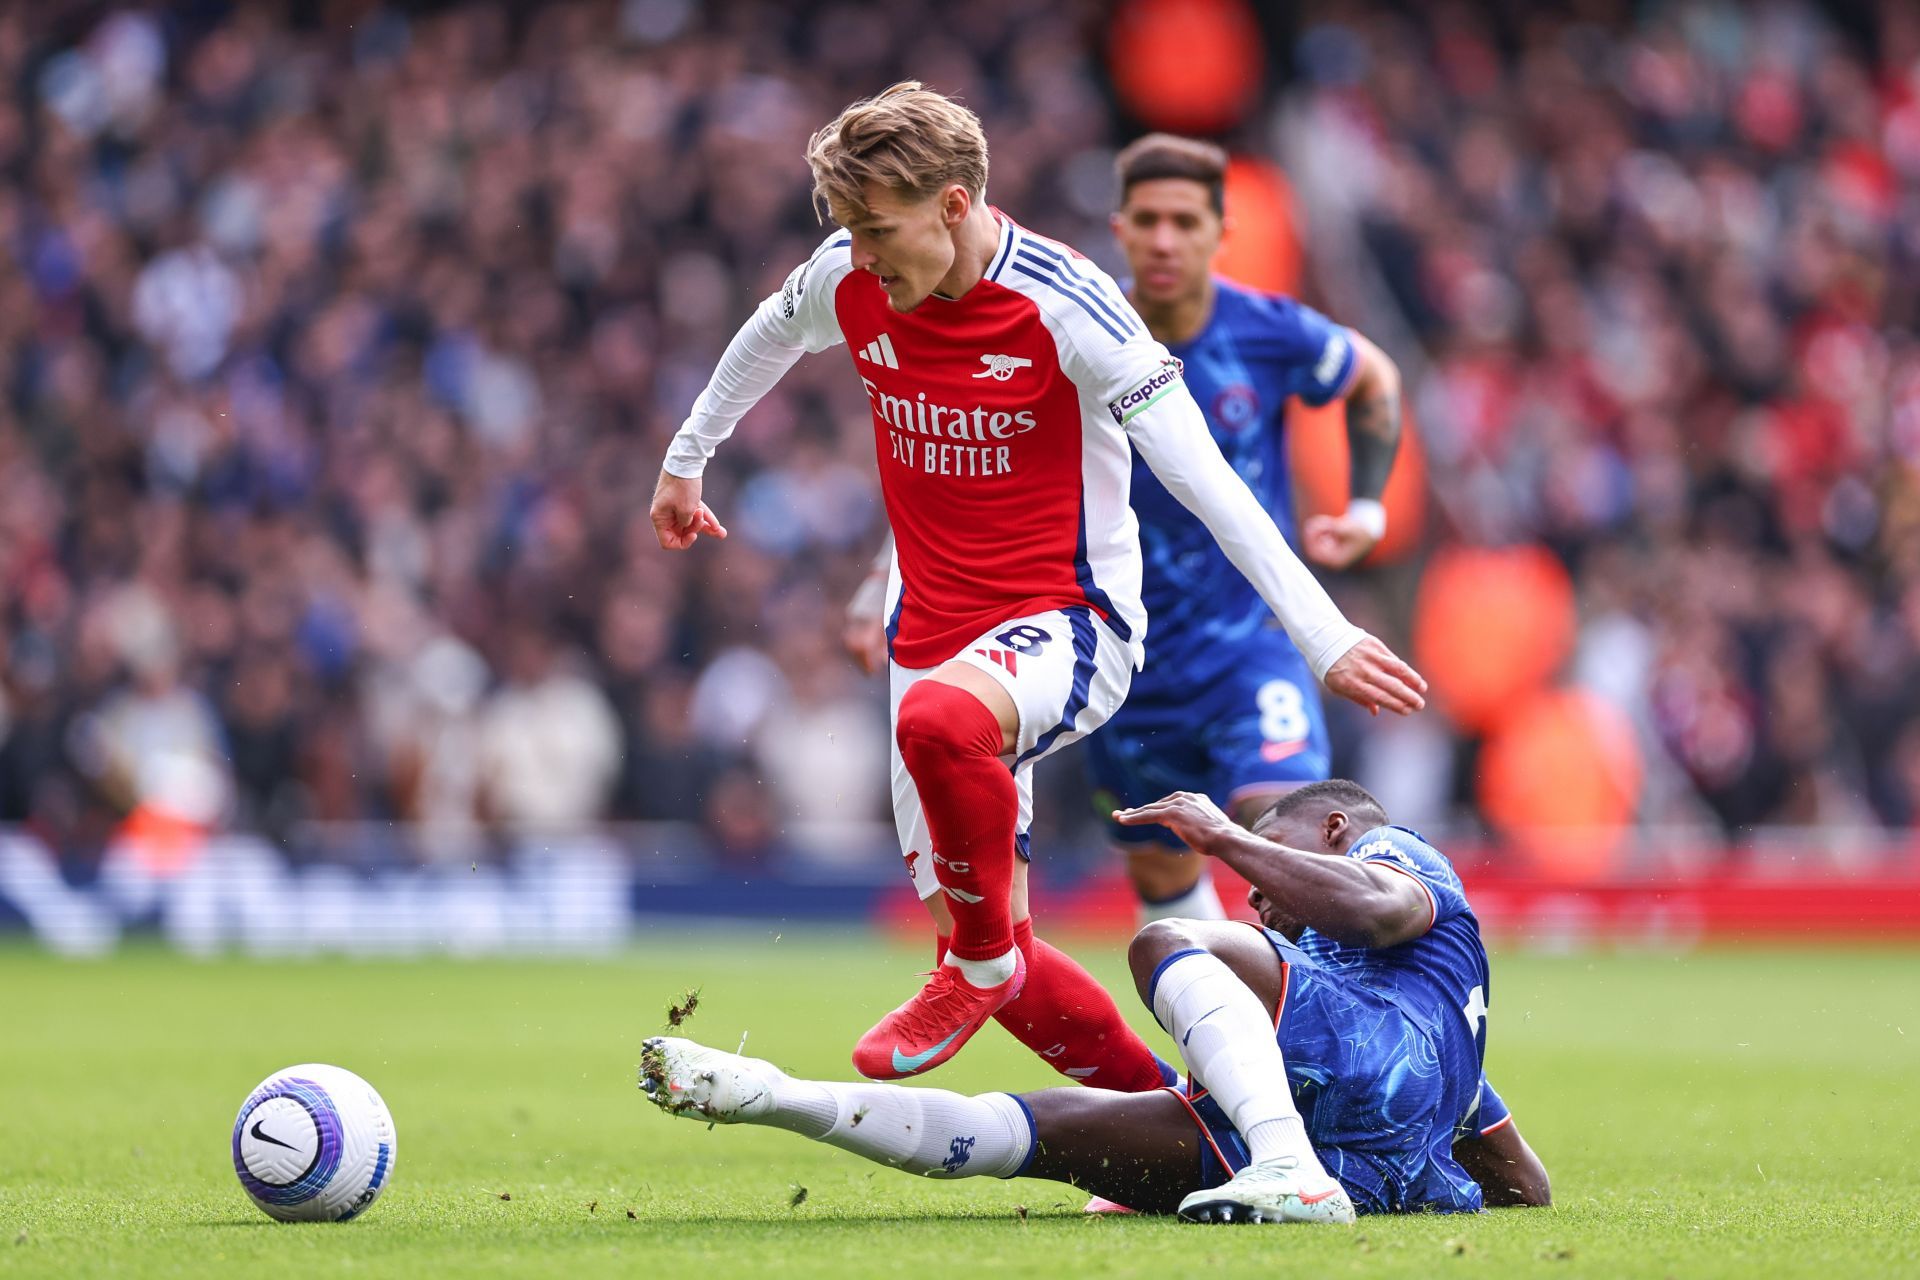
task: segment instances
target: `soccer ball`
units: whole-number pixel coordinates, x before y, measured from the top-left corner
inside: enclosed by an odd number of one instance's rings
[[[303,1064],[274,1073],[253,1090],[240,1108],[231,1136],[234,1169],[244,1189],[262,1211],[281,1221],[346,1221],[361,1214],[374,1202],[392,1176],[398,1146],[391,1112],[374,1088],[352,1071],[323,1064]]]

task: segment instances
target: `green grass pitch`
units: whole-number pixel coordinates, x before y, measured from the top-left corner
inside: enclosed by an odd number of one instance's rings
[[[1083,1219],[1074,1190],[1041,1182],[919,1180],[776,1131],[706,1128],[655,1113],[633,1088],[640,1039],[662,1028],[669,1000],[693,985],[703,993],[686,1031],[731,1049],[746,1030],[750,1049],[798,1072],[844,1078],[854,1036],[910,990],[924,955],[879,942],[766,933],[659,936],[606,961],[194,962],[143,949],[100,963],[62,963],[16,945],[0,948],[0,1276],[536,1276],[653,1275],[698,1280],[729,1276],[1175,1276],[1261,1272],[1287,1276],[1843,1276],[1920,1274],[1920,952],[1751,950],[1686,955],[1496,956],[1489,1070],[1554,1175],[1553,1210],[1364,1221],[1356,1228],[1200,1228],[1160,1219]],[[401,1141],[395,1182],[364,1219],[341,1226],[275,1225],[244,1199],[228,1164],[229,1125],[245,1091],[272,1070],[304,1060],[334,1061],[372,1079],[394,1109]],[[928,1082],[962,1090],[1046,1087],[1054,1078],[995,1027]],[[1127,990],[1116,943],[1074,943],[1118,993]],[[1167,1043],[1128,994],[1123,1002],[1158,1047]]]

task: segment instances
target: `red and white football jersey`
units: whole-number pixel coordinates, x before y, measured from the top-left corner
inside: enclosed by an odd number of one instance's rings
[[[849,236],[837,231],[790,277],[778,298],[776,336],[813,352],[845,341],[871,405],[883,494],[897,549],[888,628],[894,660],[910,670],[938,666],[995,623],[1053,609],[1089,605],[1134,652],[1137,667],[1146,620],[1140,600],[1141,565],[1136,522],[1129,504],[1130,448],[1123,422],[1179,378],[1178,364],[1150,334],[1110,277],[1077,252],[1016,225],[996,210],[1001,239],[983,279],[958,300],[933,296],[908,315],[893,311],[876,277],[852,267]]]

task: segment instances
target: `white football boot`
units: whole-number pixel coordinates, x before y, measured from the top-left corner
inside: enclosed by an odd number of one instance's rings
[[[654,1104],[669,1114],[716,1123],[750,1122],[762,1119],[775,1109],[775,1090],[785,1076],[770,1063],[712,1048],[678,1037],[651,1037],[644,1042],[638,1085]]]
[[[1196,1191],[1184,1198],[1177,1213],[1182,1220],[1199,1223],[1283,1223],[1287,1222],[1353,1224],[1356,1214],[1349,1197],[1337,1181],[1318,1169],[1304,1173],[1296,1156],[1283,1156],[1245,1167],[1229,1181],[1217,1187]]]

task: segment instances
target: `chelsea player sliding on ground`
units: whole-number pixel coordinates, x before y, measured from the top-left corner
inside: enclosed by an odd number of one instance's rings
[[[664,1036],[646,1041],[640,1084],[663,1111],[705,1121],[776,1126],[924,1177],[1025,1176],[1068,1182],[1143,1212],[1172,1212],[1196,1222],[1351,1222],[1357,1213],[1454,1212],[1549,1203],[1549,1179],[1483,1072],[1491,976],[1475,918],[1451,862],[1415,832],[1389,824],[1377,801],[1356,783],[1339,780],[1311,784],[1280,797],[1249,833],[1203,796],[1181,792],[1114,816],[1123,824],[1164,826],[1197,853],[1218,859],[1249,880],[1264,927],[1221,921],[1158,921],[1134,938],[1129,957],[1138,991],[1191,1070],[1186,1085],[1140,1094],[1071,1086],[1015,1096],[794,1079],[766,1063]]]

